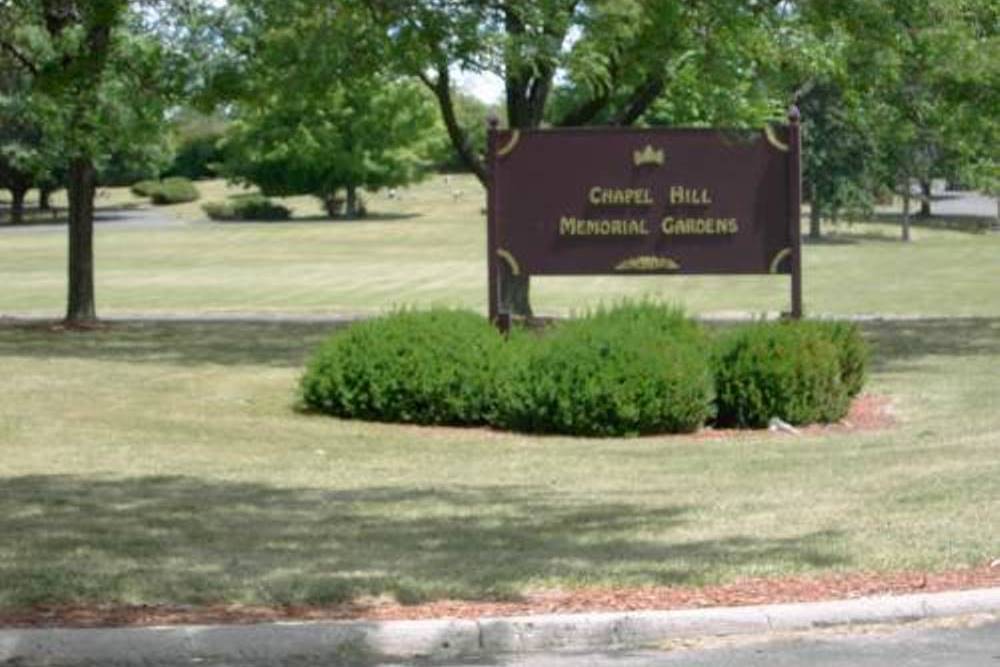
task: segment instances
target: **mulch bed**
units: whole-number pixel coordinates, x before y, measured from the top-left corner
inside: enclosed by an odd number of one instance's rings
[[[446,600],[404,606],[387,599],[376,599],[329,607],[216,605],[198,606],[152,605],[76,605],[42,606],[16,611],[0,611],[0,627],[130,627],[187,624],[247,624],[278,621],[463,619],[536,614],[686,609],[847,599],[870,596],[893,595],[1000,587],[1000,563],[1000,558],[991,565],[933,573],[910,572],[890,573],[845,573],[817,577],[797,576],[774,579],[748,579],[729,584],[703,587],[589,588],[566,591],[542,591],[526,594],[521,600],[501,602]]]
[[[827,424],[814,424],[795,428],[800,435],[816,435],[873,431],[889,428],[897,424],[891,398],[887,396],[870,394],[861,394],[853,400],[847,416],[835,423]],[[721,429],[706,427],[697,432],[693,437],[706,439],[725,438],[742,438],[767,434],[786,437],[793,434],[779,430],[766,431],[747,429]]]

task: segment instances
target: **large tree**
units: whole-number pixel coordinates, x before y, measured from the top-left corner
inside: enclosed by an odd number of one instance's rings
[[[840,26],[849,37],[846,67],[860,104],[870,116],[868,127],[877,147],[869,159],[881,181],[895,190],[903,199],[902,239],[910,239],[910,207],[915,183],[920,186],[919,197],[923,214],[930,214],[930,180],[969,173],[975,165],[996,164],[997,116],[989,111],[1000,105],[1000,62],[997,37],[998,15],[995,3],[976,0],[815,0],[807,3],[815,18]]]
[[[59,146],[69,197],[69,241],[67,323],[84,324],[96,320],[93,247],[94,199],[99,165],[116,151],[146,141],[162,122],[163,93],[168,83],[162,76],[163,56],[158,42],[142,33],[154,2],[133,4],[126,0],[25,0],[17,2],[0,2],[0,49],[26,85],[25,92],[36,109],[46,110],[38,119],[42,143]]]
[[[429,164],[435,109],[415,83],[386,70],[384,54],[387,41],[375,31],[365,6],[358,2],[325,3],[312,0],[233,0],[219,10],[219,47],[207,81],[205,101],[224,104],[234,121],[224,142],[226,175],[258,186],[267,195],[313,194],[320,199],[332,217],[343,203],[348,218],[360,213],[358,192],[363,186],[372,189],[402,185],[418,178]]]
[[[420,91],[407,83],[362,76],[327,83],[324,88],[273,95],[264,104],[258,99],[251,104],[241,105],[224,143],[226,175],[258,186],[264,194],[281,196],[307,194],[319,197],[330,217],[337,215],[343,203],[345,217],[356,218],[363,213],[357,192],[363,187],[371,190],[407,184],[418,179],[429,164],[434,111]]]

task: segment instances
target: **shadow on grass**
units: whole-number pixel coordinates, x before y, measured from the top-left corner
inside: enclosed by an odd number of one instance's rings
[[[869,232],[858,229],[852,230],[839,228],[835,231],[824,231],[823,235],[818,239],[803,235],[802,240],[803,244],[809,246],[835,246],[858,245],[864,243],[901,243],[900,237]]]
[[[355,225],[369,223],[395,222],[420,218],[424,214],[416,213],[374,213],[358,219],[332,218],[322,215],[297,216],[284,220],[208,220],[213,223],[227,226],[252,225],[284,225],[302,223],[322,223],[332,225]]]
[[[405,603],[441,598],[477,600],[514,599],[527,586],[540,581],[593,582],[632,584],[696,584],[720,579],[746,568],[794,570],[832,567],[844,562],[835,552],[841,536],[827,531],[791,537],[731,534],[713,539],[683,540],[675,536],[679,528],[694,521],[695,508],[599,502],[555,490],[524,486],[369,487],[336,491],[167,476],[113,479],[63,475],[4,478],[0,495],[0,608],[66,602],[206,603],[224,601],[265,604],[336,604],[367,595],[390,594]]]
[[[911,226],[916,228],[939,229],[972,233],[983,233],[990,229],[995,222],[995,218],[989,216],[966,214],[935,214],[928,217],[923,217],[916,215],[911,215]],[[901,229],[902,225],[902,214],[895,212],[879,212],[874,214],[872,222],[895,225]],[[854,224],[864,225],[866,221],[861,221]]]
[[[933,318],[914,320],[867,322],[862,325],[865,336],[872,345],[872,367],[875,371],[891,369],[899,365],[925,356],[978,356],[1000,358],[1000,317],[975,317],[971,318]]]
[[[102,330],[79,332],[52,330],[51,325],[22,323],[0,319],[0,357],[72,358],[135,363],[160,363],[193,366],[209,364],[301,368],[317,346],[337,330],[350,325],[345,323],[237,321],[162,321],[115,323]],[[873,346],[872,368],[877,371],[924,356],[1000,356],[1000,317],[976,317],[972,318],[934,318],[893,321],[872,321],[861,323],[866,336]],[[713,326],[727,328],[738,325],[718,324]]]
[[[8,213],[0,210],[0,229],[10,229],[41,228],[66,226],[68,222],[68,209],[60,207],[53,207],[49,212],[36,209],[25,210],[24,221],[18,224],[13,224]],[[145,221],[136,218],[132,213],[139,210],[144,206],[140,203],[131,203],[108,207],[98,207],[95,211],[95,224],[111,222],[133,221],[141,223]]]
[[[182,322],[116,323],[95,331],[67,331],[52,328],[52,324],[5,323],[0,319],[0,358],[7,356],[29,356],[41,359],[68,358],[140,363],[160,363],[193,366],[210,364],[285,367],[301,367],[319,344],[344,324],[277,322]]]
[[[370,222],[395,222],[423,217],[422,213],[369,213],[365,216],[361,218],[350,219],[341,217],[333,218],[322,215],[313,215],[297,217],[284,222],[321,222],[336,225],[351,225],[362,224]]]

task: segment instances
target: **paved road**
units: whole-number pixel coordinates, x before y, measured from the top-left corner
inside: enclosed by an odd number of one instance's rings
[[[95,224],[98,231],[108,229],[142,229],[154,227],[176,227],[188,224],[166,212],[153,209],[123,209],[97,210],[95,214]],[[66,233],[66,226],[65,222],[44,223],[40,222],[24,225],[12,226],[6,223],[7,213],[5,209],[2,218],[3,222],[0,226],[0,234],[13,234]]]
[[[941,199],[935,199],[931,204],[932,215],[947,216],[963,216],[992,217],[997,215],[998,211],[996,198],[988,197],[976,192],[966,191],[950,191],[943,194]]]

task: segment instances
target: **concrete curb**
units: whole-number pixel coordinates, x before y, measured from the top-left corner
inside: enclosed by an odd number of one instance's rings
[[[756,634],[853,624],[890,623],[977,613],[1000,613],[1000,588],[967,591],[866,598],[842,601],[691,610],[547,615],[471,620],[355,621],[262,624],[235,626],[188,626],[94,629],[0,629],[0,667],[87,665],[193,665],[223,661],[237,665],[260,664],[285,664],[291,661],[353,666],[403,660],[443,661],[545,650],[632,648],[676,638]]]

